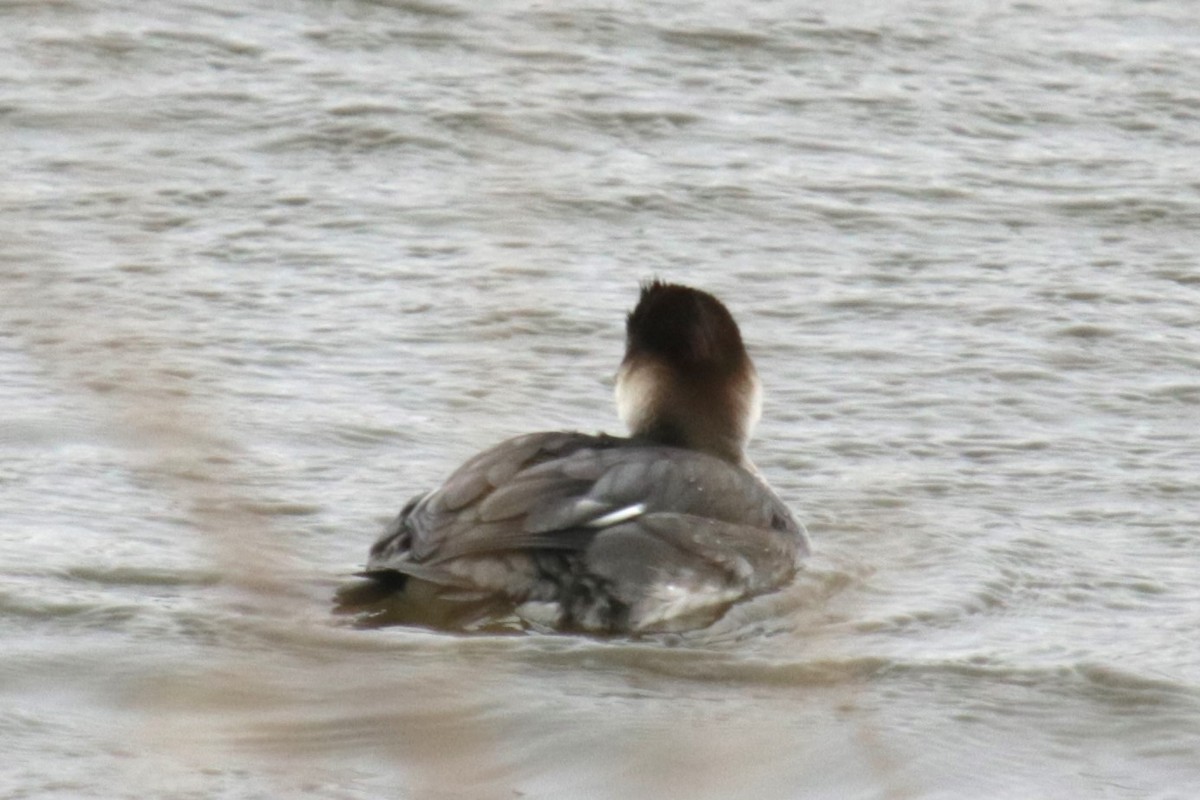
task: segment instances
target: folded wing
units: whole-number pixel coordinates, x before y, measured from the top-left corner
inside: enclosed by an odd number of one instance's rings
[[[802,530],[779,498],[756,476],[721,459],[698,452],[650,445],[632,440],[572,433],[544,433],[514,438],[476,456],[457,470],[441,488],[411,501],[371,550],[367,574],[398,572],[460,592],[502,593],[516,604],[531,601],[558,604],[558,612],[580,621],[596,617],[584,627],[606,627],[618,613],[621,627],[645,628],[777,588],[794,573],[796,559],[809,549]]]

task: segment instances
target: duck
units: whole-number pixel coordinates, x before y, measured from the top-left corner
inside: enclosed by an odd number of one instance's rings
[[[393,622],[463,629],[510,625],[528,630],[625,636],[690,630],[710,626],[736,603],[786,587],[811,549],[805,529],[747,456],[746,445],[762,411],[762,385],[731,312],[716,296],[698,289],[657,279],[642,283],[637,303],[625,321],[625,350],[615,378],[615,403],[629,436],[562,431],[533,432],[503,441],[465,461],[439,487],[412,497],[370,548],[360,583],[339,593],[339,611]]]

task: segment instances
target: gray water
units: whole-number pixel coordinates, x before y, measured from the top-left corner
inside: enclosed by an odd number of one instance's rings
[[[1196,798],[1200,792],[1200,14],[1192,0],[1031,2],[751,3],[573,2],[0,0],[0,798]],[[530,429],[618,430],[610,388],[637,282],[655,274],[716,292],[740,319],[768,393],[752,457],[809,528],[817,551],[793,587],[736,609],[707,632],[640,641],[354,629],[330,614],[330,599],[391,513],[480,447]]]

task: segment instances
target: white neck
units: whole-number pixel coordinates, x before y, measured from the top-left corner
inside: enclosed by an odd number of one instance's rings
[[[708,452],[744,465],[750,464],[744,453],[746,443],[761,416],[762,406],[761,384],[752,367],[742,379],[701,393],[694,390],[685,390],[668,367],[654,362],[625,362],[618,372],[614,394],[619,416],[632,435],[654,438],[656,432],[667,429],[675,432],[683,441],[670,443]]]

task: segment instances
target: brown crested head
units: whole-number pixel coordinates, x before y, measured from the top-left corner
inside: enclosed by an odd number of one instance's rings
[[[642,285],[638,304],[627,318],[626,361],[647,358],[657,359],[689,375],[704,377],[733,374],[743,369],[749,358],[744,347],[739,329],[728,309],[713,295],[693,288],[654,280]]]
[[[747,464],[743,449],[760,411],[760,392],[756,372],[743,343],[739,328],[727,308],[712,294],[688,287],[656,280],[642,285],[639,301],[626,320],[626,352],[618,374],[616,392],[618,411],[634,436],[665,444],[708,452],[735,463]]]

